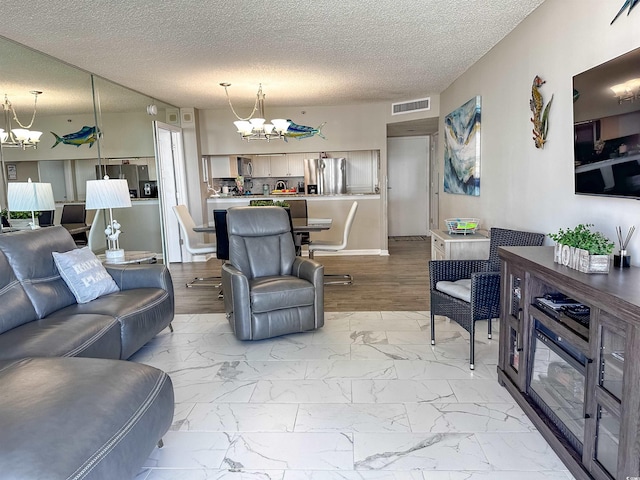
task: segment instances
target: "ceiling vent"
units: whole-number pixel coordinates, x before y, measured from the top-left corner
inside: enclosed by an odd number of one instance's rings
[[[396,115],[416,112],[430,110],[430,97],[425,98],[403,102],[396,103],[392,103],[392,115]]]

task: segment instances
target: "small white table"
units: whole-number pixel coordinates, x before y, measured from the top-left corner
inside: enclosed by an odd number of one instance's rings
[[[105,254],[101,254],[97,255],[98,259],[104,264],[118,264],[149,263],[156,263],[157,259],[156,260],[157,254],[156,253],[145,251],[125,251],[124,257],[115,258],[111,259],[107,259]]]
[[[482,259],[484,260],[489,258],[489,238],[479,233],[471,234],[451,234],[446,231],[440,230],[431,230],[431,260],[469,260]]]

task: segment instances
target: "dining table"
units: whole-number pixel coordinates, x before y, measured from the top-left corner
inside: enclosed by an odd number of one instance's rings
[[[301,253],[301,242],[302,234],[305,233],[318,232],[330,229],[332,225],[332,218],[317,218],[309,217],[307,218],[297,217],[291,219],[294,238],[294,242],[296,247],[296,253],[299,257]],[[215,225],[212,220],[210,223],[198,225],[192,228],[195,232],[206,233],[215,233]]]

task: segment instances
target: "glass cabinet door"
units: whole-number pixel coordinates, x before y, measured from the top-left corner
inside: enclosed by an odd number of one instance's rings
[[[602,405],[597,405],[597,412],[596,440],[595,449],[595,459],[613,478],[617,478],[617,468],[618,452],[620,433],[620,421],[618,417]]]
[[[622,391],[625,351],[625,338],[619,333],[613,330],[604,324],[601,331],[600,361],[599,378],[599,385],[613,396],[619,400],[622,398]]]
[[[517,373],[520,368],[520,354],[522,350],[522,335],[521,331],[522,327],[522,282],[520,277],[513,273],[509,274],[509,289],[510,293],[509,304],[509,308],[510,320],[508,325],[509,347],[508,362],[510,367]]]

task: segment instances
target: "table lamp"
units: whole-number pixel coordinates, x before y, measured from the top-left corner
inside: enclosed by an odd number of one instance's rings
[[[104,209],[109,209],[109,223],[105,231],[109,248],[105,252],[107,259],[116,259],[124,257],[124,250],[119,248],[120,225],[113,217],[112,208],[120,208],[131,207],[131,202],[128,184],[126,179],[110,179],[107,175],[101,180],[88,180],[86,184],[86,203],[85,207],[87,210]]]
[[[40,228],[35,219],[35,211],[46,210],[55,210],[55,203],[51,183],[32,182],[30,177],[27,182],[12,182],[8,183],[7,198],[8,207],[9,211],[18,212],[30,211],[32,220],[29,224],[31,229],[35,229]]]

